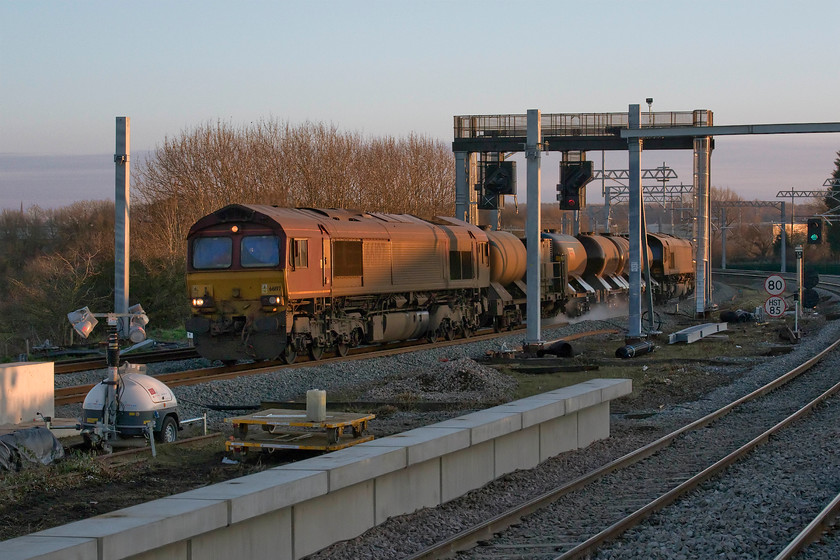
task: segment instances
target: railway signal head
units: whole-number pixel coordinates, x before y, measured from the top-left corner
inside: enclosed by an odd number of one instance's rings
[[[560,182],[557,186],[559,207],[563,210],[579,210],[585,205],[585,201],[581,196],[580,189],[593,179],[593,166],[592,161],[585,160],[583,161],[561,162],[560,167]]]
[[[514,161],[504,161],[495,163],[487,163],[485,169],[485,175],[484,188],[486,193],[497,195],[512,195],[516,194],[516,167]]]
[[[822,218],[809,218],[807,221],[807,244],[822,244],[822,229],[823,222]]]

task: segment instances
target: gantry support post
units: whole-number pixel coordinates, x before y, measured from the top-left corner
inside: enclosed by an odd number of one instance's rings
[[[641,208],[642,201],[641,178],[641,139],[637,137],[628,138],[629,166],[629,180],[628,184],[629,198],[629,225],[630,263],[629,282],[630,286],[629,299],[629,318],[628,331],[626,337],[628,342],[640,340],[642,335],[641,330]],[[630,104],[628,112],[629,129],[640,129],[640,104]]]
[[[527,323],[526,346],[540,346],[544,343],[541,338],[541,320],[540,289],[541,285],[540,266],[541,214],[540,194],[541,132],[541,111],[533,109],[527,111],[527,139],[525,149],[527,161],[527,193],[528,209],[526,223],[527,254],[526,258],[527,270]]]
[[[696,267],[695,308],[696,316],[703,316],[712,305],[711,288],[710,246],[709,238],[710,230],[710,143],[710,137],[699,137],[694,139],[694,187],[696,195],[696,237],[697,241],[696,254]]]
[[[468,158],[467,152],[455,152],[455,218],[469,222],[469,182],[468,184],[469,171],[467,166]]]
[[[128,313],[129,285],[130,194],[130,117],[117,117],[116,122],[115,177],[115,275],[114,294],[115,302],[114,309],[116,313],[123,314]],[[128,338],[129,327],[128,318],[121,316],[117,330],[122,338]]]

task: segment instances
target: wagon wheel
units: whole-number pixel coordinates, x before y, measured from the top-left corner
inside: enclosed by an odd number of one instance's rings
[[[465,320],[462,324],[462,333],[464,338],[466,339],[471,337],[473,333],[473,331],[468,322]]]
[[[287,344],[284,350],[282,357],[283,361],[287,364],[293,364],[297,357],[297,353],[294,348],[291,344]]]
[[[317,361],[321,359],[324,353],[324,347],[316,344],[311,344],[309,352],[310,356],[313,361]]]
[[[358,438],[365,434],[368,429],[368,425],[367,421],[363,421],[352,426],[352,434],[354,438]]]
[[[429,343],[435,343],[438,339],[438,331],[436,330],[432,330],[427,333],[427,337],[426,337]]]
[[[327,443],[331,445],[336,443],[339,441],[340,431],[341,430],[337,427],[333,428],[327,428],[326,432],[327,436]]]
[[[340,357],[344,357],[348,355],[349,351],[349,344],[345,343],[339,343],[337,344],[336,345],[336,354]]]

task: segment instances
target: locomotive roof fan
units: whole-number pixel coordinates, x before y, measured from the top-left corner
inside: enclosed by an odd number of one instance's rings
[[[144,373],[144,367],[129,363],[119,366],[119,348],[118,325],[121,317],[129,317],[132,327],[136,325],[142,328],[149,321],[140,306],[136,305],[126,314],[111,313],[103,314],[94,314],[86,307],[68,314],[69,321],[79,335],[86,339],[97,323],[96,316],[107,317],[109,331],[107,352],[108,376],[92,388],[84,399],[82,414],[78,426],[85,440],[93,446],[109,451],[116,445],[130,445],[132,440],[137,442],[139,437],[148,437],[154,449],[154,440],[161,442],[174,442],[177,438],[178,426],[177,401],[172,391],[166,384]],[[135,342],[139,335],[136,330],[130,338]]]

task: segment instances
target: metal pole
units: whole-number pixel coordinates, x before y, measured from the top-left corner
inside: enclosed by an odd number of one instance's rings
[[[786,270],[786,248],[787,244],[786,223],[786,204],[783,200],[781,203],[781,221],[782,233],[781,248],[781,267],[780,271],[785,274]]]
[[[628,138],[629,166],[629,181],[628,185],[629,195],[629,225],[630,263],[629,282],[630,286],[629,297],[629,320],[627,338],[628,342],[641,340],[641,193],[641,138]],[[636,104],[630,104],[628,112],[628,129],[640,129],[640,106]]]
[[[798,321],[802,307],[803,296],[804,270],[804,251],[802,246],[796,246],[797,270],[798,292],[798,305],[795,313]],[[798,325],[797,330],[798,332]]]
[[[697,198],[696,203],[697,231],[696,268],[696,304],[695,311],[697,316],[704,316],[707,309],[711,302],[711,270],[709,264],[710,199],[709,194],[709,137],[694,138],[694,187]]]
[[[721,240],[722,244],[721,251],[721,267],[724,271],[726,268],[726,233],[727,229],[726,224],[726,211],[725,207],[721,207],[721,226],[720,224],[721,232]]]
[[[130,117],[116,117],[116,147],[114,159],[116,171],[115,176],[115,277],[114,292],[115,302],[114,309],[116,313],[123,314],[128,312],[129,292],[129,246],[130,224]],[[128,319],[124,317],[119,320],[118,331],[121,337],[128,338]]]
[[[526,345],[542,345],[541,335],[540,298],[541,277],[540,272],[541,209],[540,198],[540,174],[541,114],[540,110],[527,110],[527,140],[526,145],[527,171],[527,190],[528,210],[526,222],[527,255],[526,259],[527,269],[527,332]]]
[[[640,207],[641,219],[640,218],[641,228],[641,248],[642,260],[645,272],[646,292],[646,298],[648,306],[648,313],[649,317],[648,321],[647,330],[648,335],[659,333],[654,330],[654,320],[653,297],[652,293],[653,289],[653,285],[651,281],[650,265],[648,255],[647,229],[644,199],[642,199]]]
[[[469,191],[467,162],[467,152],[455,152],[455,218],[469,222]]]
[[[108,378],[102,382],[106,385],[106,398],[103,413],[103,419],[104,433],[100,434],[105,441],[109,440],[115,434],[116,416],[118,409],[116,398],[117,392],[117,386],[119,382],[119,337],[118,332],[119,318],[113,317],[109,317],[108,322],[109,331],[108,336],[108,345],[106,351],[106,360],[108,367]]]
[[[802,307],[803,289],[803,262],[804,252],[802,246],[796,246],[795,250],[797,269],[798,292],[795,304],[795,334],[797,339],[800,339],[799,326],[799,320]]]
[[[467,173],[467,177],[468,209],[468,222],[472,224],[480,224],[478,206],[478,192],[473,188],[477,181],[477,160],[478,158],[476,153],[469,152],[466,159]]]

